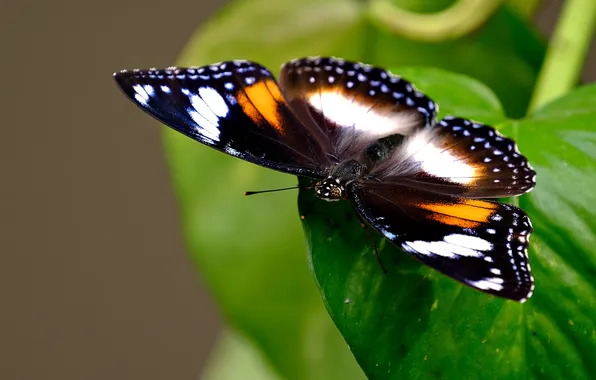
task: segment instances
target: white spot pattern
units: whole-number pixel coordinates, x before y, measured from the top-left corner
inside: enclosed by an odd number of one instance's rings
[[[494,277],[496,278],[486,278],[482,280],[474,281],[471,280],[467,282],[471,285],[479,289],[486,290],[490,290],[499,291],[503,290],[502,279],[498,278]],[[500,284],[498,281],[499,279],[501,282]]]
[[[144,106],[147,106],[150,97],[148,93],[146,91],[143,86],[137,84],[133,86],[133,88],[136,93],[134,96],[137,101]]]
[[[483,251],[489,251],[494,247],[491,243],[479,237],[457,234],[446,235],[443,241],[424,241],[420,240],[412,241],[407,241],[403,243],[417,252],[426,255],[435,255],[447,258],[468,257],[484,257]]]

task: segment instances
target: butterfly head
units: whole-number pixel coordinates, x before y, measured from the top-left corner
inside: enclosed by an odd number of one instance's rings
[[[329,176],[315,184],[315,192],[316,196],[326,201],[337,201],[341,199],[345,199],[346,197],[345,187],[340,183],[340,179]]]

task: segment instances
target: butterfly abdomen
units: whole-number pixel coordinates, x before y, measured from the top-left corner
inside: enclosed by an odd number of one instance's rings
[[[392,156],[397,147],[401,145],[405,137],[399,134],[394,134],[382,138],[369,145],[365,150],[363,160],[369,171],[372,170],[375,165],[380,162],[388,159]]]

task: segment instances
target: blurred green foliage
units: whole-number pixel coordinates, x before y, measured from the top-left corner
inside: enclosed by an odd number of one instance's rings
[[[384,263],[401,268],[381,279],[366,236],[356,222],[330,241],[324,221],[350,211],[349,205],[319,205],[321,216],[306,221],[306,245],[296,208],[296,193],[286,192],[244,198],[243,191],[284,187],[296,184],[297,178],[264,169],[212,150],[172,131],[165,131],[165,148],[179,202],[185,239],[200,273],[227,322],[265,359],[278,376],[287,379],[351,379],[374,378],[452,378],[452,374],[467,373],[466,378],[556,377],[564,372],[563,359],[576,365],[595,338],[594,325],[589,322],[589,313],[594,314],[592,286],[582,287],[593,272],[595,259],[587,248],[595,242],[572,234],[594,232],[593,216],[584,209],[595,197],[586,193],[580,201],[572,196],[584,171],[594,174],[596,141],[588,126],[596,123],[592,111],[596,98],[582,103],[583,96],[566,101],[579,111],[570,117],[555,105],[542,109],[531,119],[516,122],[505,119],[524,115],[544,53],[544,45],[523,16],[504,5],[482,28],[459,40],[441,43],[424,43],[396,36],[369,19],[363,2],[351,0],[233,0],[193,35],[178,63],[181,67],[234,59],[253,59],[275,72],[281,63],[301,56],[332,55],[393,68],[440,103],[441,110],[501,126],[507,134],[518,138],[522,150],[539,171],[539,187],[520,201],[535,222],[537,233],[530,253],[537,283],[536,299],[523,306],[481,294],[431,272],[395,248],[381,242]],[[451,1],[396,1],[410,10],[426,12],[444,8]],[[594,367],[577,365],[575,379],[596,375]],[[435,69],[411,68],[405,66],[430,66],[468,75],[458,75]],[[346,291],[361,290],[361,298],[350,293],[350,303],[345,303]],[[551,127],[547,114],[560,122],[556,129]],[[554,179],[558,170],[569,170],[558,180]],[[372,285],[377,297],[365,297]],[[571,258],[561,256],[570,251],[579,254]],[[307,251],[315,281],[308,270]],[[551,279],[564,276],[559,283]]]

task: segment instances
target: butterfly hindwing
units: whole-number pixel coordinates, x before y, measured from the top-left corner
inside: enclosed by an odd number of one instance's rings
[[[400,183],[432,192],[476,198],[491,198],[521,195],[531,190],[535,185],[535,173],[524,156],[519,151],[514,141],[504,136],[492,127],[465,119],[452,117],[445,117],[432,128],[418,132],[405,139],[401,147],[394,152],[393,156],[374,169],[370,176],[385,183]]]
[[[198,68],[180,68],[122,71],[114,74],[115,80],[124,93],[143,110],[177,131],[216,149],[251,162],[289,173],[300,174],[317,178],[321,176],[328,157],[291,112],[272,74],[262,66],[249,61],[230,61]]]
[[[352,195],[356,209],[365,220],[388,239],[425,264],[465,284],[485,292],[522,302],[531,296],[534,286],[527,254],[528,241],[533,227],[523,210],[510,205],[474,199],[457,198],[433,193],[426,193],[404,186],[379,185],[373,188],[354,188]]]
[[[339,161],[357,157],[372,141],[394,134],[408,135],[414,131],[434,124],[437,110],[434,102],[426,96],[415,89],[409,82],[382,69],[367,65],[336,58],[326,58],[311,57],[291,61],[283,66],[280,76],[280,86],[289,104],[303,124],[318,132],[320,139]]]

